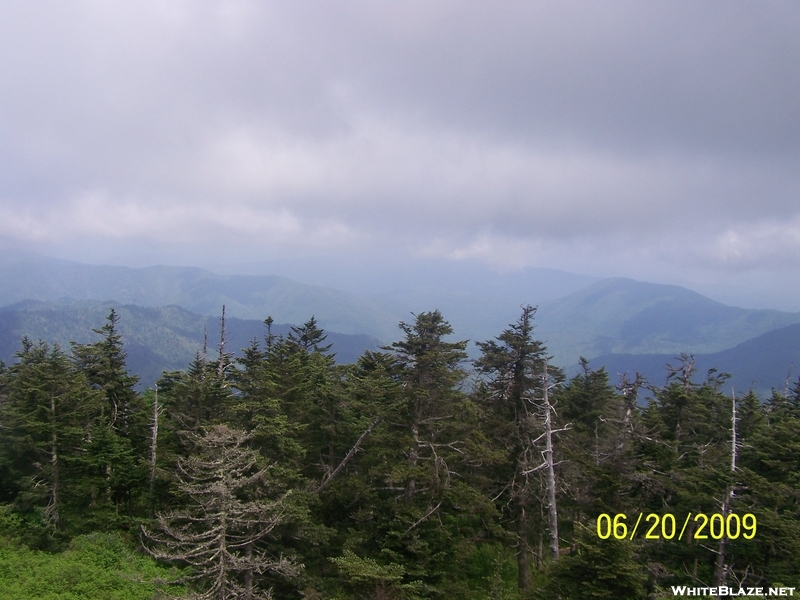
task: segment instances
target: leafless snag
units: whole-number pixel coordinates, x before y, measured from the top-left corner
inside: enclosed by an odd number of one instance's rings
[[[178,462],[178,488],[192,500],[186,509],[157,515],[157,527],[152,530],[142,527],[146,549],[153,557],[190,566],[193,573],[181,581],[192,581],[203,589],[193,597],[199,600],[251,600],[272,598],[271,591],[258,586],[257,575],[272,574],[290,576],[297,574],[299,568],[290,558],[270,556],[258,543],[266,539],[277,526],[286,520],[285,516],[288,493],[276,499],[266,500],[257,498],[253,490],[268,478],[268,467],[260,467],[257,453],[243,446],[249,437],[246,433],[218,425],[197,439],[198,455]]]

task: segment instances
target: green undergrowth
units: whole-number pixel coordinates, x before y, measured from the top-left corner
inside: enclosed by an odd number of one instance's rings
[[[103,534],[98,533],[76,537],[63,552],[54,553],[30,549],[9,538],[0,538],[0,600],[152,600],[182,594],[184,589],[172,585],[167,593],[163,582],[176,579],[178,572],[158,566],[151,558],[137,553],[117,534]]]

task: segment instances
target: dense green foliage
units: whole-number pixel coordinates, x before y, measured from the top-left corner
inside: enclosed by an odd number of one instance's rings
[[[400,340],[378,351],[366,351],[355,364],[335,364],[325,335],[314,319],[277,336],[267,318],[265,334],[233,358],[224,321],[218,345],[200,352],[185,371],[165,372],[155,389],[139,394],[129,370],[115,310],[90,344],[74,344],[70,356],[57,346],[24,340],[13,364],[0,367],[0,590],[14,598],[151,598],[190,593],[199,598],[565,598],[659,598],[670,585],[800,585],[800,384],[761,403],[753,393],[731,398],[725,376],[712,371],[700,378],[689,355],[681,357],[663,388],[625,377],[615,387],[604,370],[594,370],[583,360],[581,373],[569,379],[549,364],[546,348],[534,335],[535,308],[525,307],[520,318],[492,340],[477,345],[482,356],[469,369],[465,342],[452,340],[453,329],[437,310],[400,324]],[[680,527],[686,514],[754,514],[759,525],[754,539],[702,540],[698,523],[691,521],[682,539],[645,539],[646,524],[633,539],[599,539],[598,517],[623,513],[630,530],[639,514],[674,515]]]
[[[7,541],[0,542],[0,600],[152,600],[164,592],[166,583],[176,579],[178,575],[174,570],[158,566],[155,561],[131,550],[130,545],[117,534],[90,534],[75,538],[65,551],[54,554],[35,550]],[[182,586],[170,585],[170,593],[180,597],[186,593]]]

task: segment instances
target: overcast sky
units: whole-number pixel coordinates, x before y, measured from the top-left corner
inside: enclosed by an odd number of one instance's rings
[[[626,2],[309,1],[159,1],[151,2],[5,2],[0,9],[0,244],[88,262],[217,265],[292,257],[359,261],[366,256],[389,265],[408,260],[476,261],[504,270],[543,265],[589,274],[631,276],[642,280],[762,287],[778,307],[800,306],[800,121],[800,3],[708,1]]]

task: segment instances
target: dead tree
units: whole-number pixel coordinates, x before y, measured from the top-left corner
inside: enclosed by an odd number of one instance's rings
[[[224,304],[222,307],[222,313],[220,321],[220,341],[218,347],[218,352],[219,352],[216,371],[218,379],[223,380],[226,378],[227,372],[231,364],[232,353],[226,351],[225,348],[228,341],[225,319],[226,308]]]
[[[724,534],[720,539],[716,558],[714,582],[716,586],[724,585],[727,579],[726,552],[726,540]],[[733,387],[731,392],[732,410],[732,426],[731,449],[731,473],[734,474],[737,468],[736,462],[737,460],[736,397]],[[734,487],[733,482],[726,489],[724,498],[722,504],[722,515],[727,523],[727,518],[730,511],[730,504],[734,494]]]
[[[544,425],[545,429],[545,451],[547,492],[550,545],[553,561],[559,558],[558,516],[556,501],[556,485],[554,465],[554,458],[552,436],[553,432],[552,423],[552,417],[553,409],[549,400],[549,391],[550,385],[548,380],[547,363],[545,362],[543,378],[543,404],[542,408],[545,413]]]
[[[535,308],[526,304],[519,319],[493,340],[477,344],[483,355],[475,363],[480,375],[485,377],[483,391],[486,395],[488,408],[499,418],[498,438],[502,439],[514,461],[512,480],[497,483],[502,486],[494,500],[504,497],[516,534],[516,546],[518,585],[520,591],[525,592],[530,586],[531,559],[535,557],[538,566],[544,563],[543,541],[542,536],[544,524],[533,518],[533,506],[547,506],[547,528],[553,560],[559,556],[553,435],[561,430],[553,429],[553,409],[549,394],[552,384],[554,368],[548,374],[546,348],[533,335]],[[539,473],[543,479],[534,480],[533,473]]]
[[[154,389],[153,416],[153,421],[151,429],[151,445],[150,468],[149,494],[150,508],[150,518],[153,518],[154,502],[154,492],[156,476],[157,454],[157,449],[159,418],[162,411],[158,401],[158,386],[155,384]]]
[[[293,561],[282,556],[270,556],[259,543],[268,538],[276,527],[286,520],[287,494],[272,500],[255,498],[255,489],[268,478],[269,468],[259,466],[259,454],[243,446],[249,437],[246,433],[218,425],[197,439],[198,454],[186,460],[178,460],[178,489],[190,498],[191,504],[185,509],[157,515],[157,527],[152,530],[142,528],[147,551],[156,558],[190,566],[193,573],[180,581],[192,582],[201,589],[193,597],[199,600],[251,600],[272,598],[271,591],[259,585],[258,576],[266,574],[289,576],[297,574],[298,568]]]

